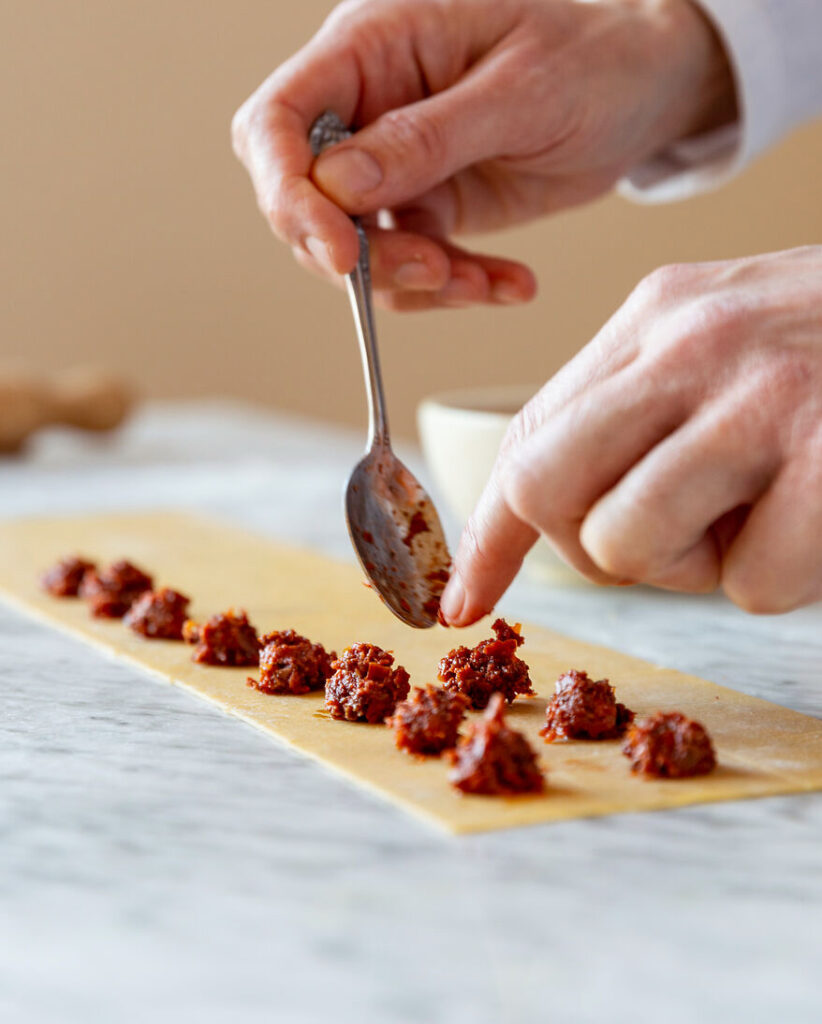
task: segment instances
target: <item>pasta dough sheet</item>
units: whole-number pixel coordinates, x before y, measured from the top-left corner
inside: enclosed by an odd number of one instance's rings
[[[394,619],[352,566],[245,533],[239,528],[179,512],[12,521],[0,526],[0,594],[21,609],[204,698],[370,790],[455,834],[498,829],[566,819],[822,789],[822,721],[699,679],[525,624],[522,656],[530,666],[537,699],[518,699],[507,714],[510,724],[524,732],[539,752],[548,782],[545,794],[503,798],[460,795],[447,782],[448,764],[444,759],[417,760],[397,750],[388,728],[334,721],[323,710],[323,695],[267,696],[246,685],[248,670],[206,667],[191,662],[191,647],[182,643],[146,640],[116,621],[91,619],[82,600],[52,598],[38,587],[39,574],[59,558],[76,553],[103,563],[125,557],[154,574],[156,584],[172,586],[192,596],[191,616],[198,621],[231,606],[244,607],[260,632],[291,627],[336,651],[355,641],[370,641],[393,651],[417,686],[435,680],[438,659],[456,644],[472,645],[490,633],[488,620],[470,629],[414,631]],[[618,742],[545,744],[537,734],[557,676],[571,668],[586,669],[594,678],[609,677],[620,699],[640,715],[659,709],[679,709],[708,727],[717,748],[719,767],[712,775],[689,780],[657,781],[632,776]]]

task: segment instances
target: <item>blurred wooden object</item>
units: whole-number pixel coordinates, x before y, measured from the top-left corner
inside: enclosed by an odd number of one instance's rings
[[[121,379],[101,369],[90,367],[79,367],[48,377],[17,366],[0,367],[0,454],[18,452],[29,437],[40,428],[50,425],[63,425],[96,432],[112,430],[123,422],[133,405],[133,395]]]

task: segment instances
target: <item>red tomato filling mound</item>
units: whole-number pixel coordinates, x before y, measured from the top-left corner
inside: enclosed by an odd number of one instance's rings
[[[467,794],[495,795],[541,792],[544,788],[544,777],[539,767],[535,753],[524,735],[508,727],[504,718],[504,701],[501,694],[494,694],[490,701],[484,716],[478,721],[471,723],[455,749],[450,754],[453,766],[449,779],[452,785]]]
[[[120,560],[101,570],[90,569],[84,573],[78,594],[87,601],[92,615],[99,617],[122,618],[138,598],[153,587],[152,577],[128,561]]]
[[[409,675],[402,666],[394,666],[394,655],[377,646],[365,643],[356,643],[344,649],[339,657],[332,663],[333,673],[326,683],[325,694],[325,705],[332,717],[352,721],[365,721],[373,724],[382,722],[395,711],[397,703],[405,699],[409,691]]]
[[[260,680],[249,678],[248,684],[267,694],[289,694],[300,695],[323,688],[332,673],[331,663],[337,658],[336,652],[327,653],[322,644],[312,642],[292,629],[267,633],[260,639]]]
[[[256,630],[249,621],[245,611],[230,609],[226,612],[212,616],[205,624],[200,625],[189,620],[184,624],[183,637],[185,641],[196,645],[192,658],[195,662],[225,667],[244,666],[255,666],[259,664],[259,642]]]
[[[468,699],[472,708],[479,711],[487,706],[492,694],[500,693],[510,704],[518,694],[533,695],[528,667],[516,654],[517,649],[524,641],[518,624],[513,627],[501,619],[497,619],[492,626],[495,637],[482,641],[474,648],[459,647],[453,650],[440,661],[438,674],[446,689],[464,694]]]
[[[188,597],[168,587],[164,587],[157,591],[146,591],[136,600],[124,617],[124,623],[136,632],[150,639],[182,640],[184,625],[187,619],[187,609],[190,601]]]
[[[386,720],[386,724],[394,729],[396,746],[409,753],[422,756],[437,755],[454,747],[457,741],[459,729],[469,705],[468,699],[463,695],[428,684],[425,688],[415,687],[411,696],[397,705],[393,717]]]
[[[40,581],[42,588],[55,597],[76,597],[86,573],[96,568],[95,563],[73,556],[61,560],[43,574]]]
[[[635,773],[660,778],[680,778],[707,774],[716,767],[716,758],[711,739],[704,727],[699,723],[678,712],[657,712],[652,715],[630,726],[622,750],[631,762],[631,770]]]
[[[578,739],[599,740],[614,739],[624,734],[625,730],[634,717],[634,713],[616,701],[614,691],[607,679],[594,681],[584,672],[572,670],[560,677],[556,684],[556,692],[546,708],[546,723],[540,734],[548,743],[560,739]]]

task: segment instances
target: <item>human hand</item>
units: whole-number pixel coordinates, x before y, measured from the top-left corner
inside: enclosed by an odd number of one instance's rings
[[[298,262],[335,280],[352,270],[358,257],[358,239],[347,214],[365,215],[370,228],[374,285],[381,305],[406,310],[486,302],[513,303],[530,300],[536,289],[533,273],[520,263],[466,251],[449,241],[454,235],[509,226],[604,194],[626,172],[670,142],[733,118],[735,101],[732,78],[723,49],[708,22],[689,0],[430,0],[350,0],[337,7],[312,41],[270,76],[235,115],[232,127],[234,149],[251,174],[259,205],[277,235],[292,246]],[[307,140],[311,123],[328,107],[361,131],[314,162]],[[388,210],[388,227],[376,227],[376,212]]]
[[[680,591],[709,592],[721,584],[734,603],[753,613],[780,613],[822,598],[822,245],[736,261],[662,268],[644,280],[597,337],[554,377],[520,413],[508,433],[488,485],[461,539],[452,578],[440,605],[452,625],[468,625],[490,610],[515,576],[523,558],[541,532],[580,573],[599,584],[637,582]]]

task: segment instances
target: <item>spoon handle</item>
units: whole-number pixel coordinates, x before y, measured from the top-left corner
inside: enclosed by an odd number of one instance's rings
[[[347,276],[347,289],[357,329],[369,407],[369,425],[368,450],[377,444],[387,446],[389,442],[389,429],[373,312],[369,252],[369,244],[362,225],[357,220],[356,225],[360,240],[360,258],[353,272]]]
[[[373,310],[369,244],[366,233],[359,218],[353,217],[353,221],[359,237],[360,255],[356,267],[346,278],[348,294],[356,325],[364,373],[369,410],[369,431],[367,451],[378,445],[389,447],[389,428]],[[341,141],[351,137],[352,133],[334,111],[325,111],[312,126],[310,137],[310,145],[315,156]]]

